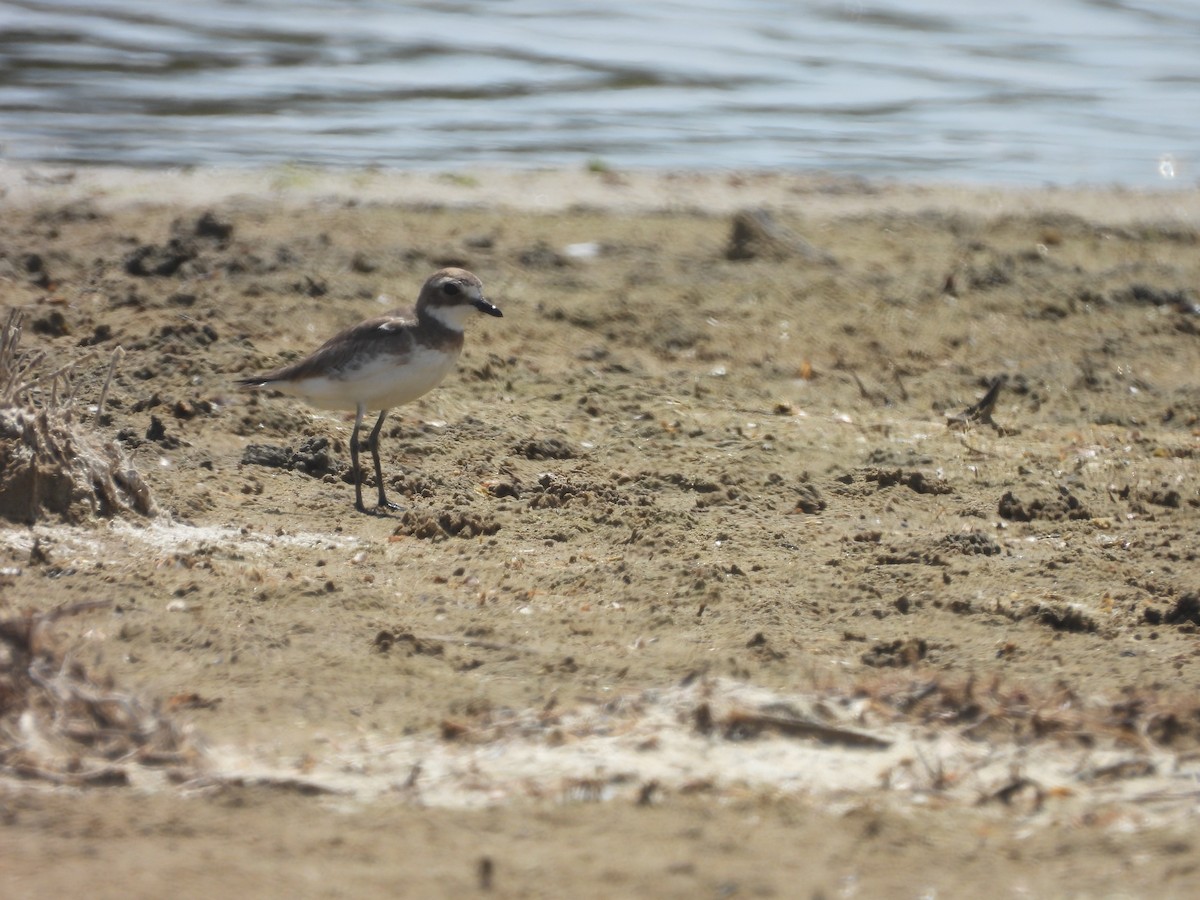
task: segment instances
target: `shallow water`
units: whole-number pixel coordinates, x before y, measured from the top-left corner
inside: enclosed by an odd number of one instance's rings
[[[159,166],[312,164],[417,168],[578,166],[791,169],[902,179],[1033,184],[1115,183],[1136,186],[1195,184],[1200,151],[1200,4],[1183,0],[1016,0],[1000,5],[930,0],[919,3],[619,0],[604,3],[525,0],[404,3],[259,0],[253,3],[93,0],[0,3],[0,152],[4,159]]]

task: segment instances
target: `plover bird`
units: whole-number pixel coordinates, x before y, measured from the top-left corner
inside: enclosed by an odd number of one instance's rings
[[[369,319],[340,332],[308,356],[292,364],[257,376],[238,379],[237,384],[249,388],[271,388],[303,399],[321,409],[356,411],[356,417],[350,443],[357,510],[367,512],[362,499],[363,472],[359,462],[359,434],[367,410],[381,410],[366,444],[372,452],[380,508],[399,508],[386,498],[379,454],[380,431],[390,409],[417,399],[439,384],[452,368],[462,349],[465,322],[478,311],[499,318],[503,313],[484,297],[481,280],[473,274],[460,268],[445,268],[430,276],[422,288],[412,313],[400,311]]]

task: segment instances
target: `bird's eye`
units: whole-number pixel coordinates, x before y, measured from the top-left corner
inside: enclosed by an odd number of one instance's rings
[[[459,285],[453,282],[449,282],[443,285],[442,290],[443,294],[450,296],[456,296],[460,293],[461,289]]]

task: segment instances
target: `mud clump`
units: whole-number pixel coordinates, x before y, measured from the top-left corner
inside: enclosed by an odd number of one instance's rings
[[[193,227],[194,234],[200,238],[206,238],[221,242],[227,242],[233,235],[234,227],[232,223],[211,211],[206,211],[196,221]]]
[[[889,642],[878,642],[860,657],[864,665],[876,668],[884,667],[907,668],[916,666],[927,657],[930,648],[928,642],[922,638],[895,639]]]
[[[318,477],[337,472],[337,467],[331,456],[331,442],[327,437],[315,436],[302,441],[297,448],[273,445],[255,444],[249,445],[244,449],[241,462],[245,465],[253,465],[299,471]]]
[[[501,529],[500,523],[474,513],[467,512],[449,511],[438,513],[408,510],[403,513],[400,523],[394,531],[394,535],[400,537],[405,536],[434,541],[444,540],[453,537],[469,538],[494,535]]]
[[[795,512],[813,515],[818,514],[827,508],[827,504],[816,487],[809,484],[800,485],[795,506]]]
[[[980,555],[991,556],[1001,553],[1001,548],[990,536],[977,531],[967,533],[958,533],[947,535],[938,542],[939,549],[950,551],[956,551],[964,555]]]
[[[438,656],[444,656],[445,646],[441,641],[422,638],[406,631],[397,631],[381,630],[376,636],[373,642],[374,647],[379,653],[386,654],[395,649],[404,651],[407,656],[421,655]]]
[[[1078,607],[1066,604],[1039,603],[1033,610],[1033,617],[1039,622],[1057,631],[1073,633],[1095,633],[1100,629],[1094,618]]]
[[[1166,624],[1200,626],[1200,593],[1194,592],[1188,592],[1178,597],[1174,605],[1166,611],[1153,607],[1146,608],[1143,612],[1143,616],[1146,622],[1152,625]]]
[[[948,494],[953,492],[953,488],[942,479],[930,479],[918,470],[906,471],[902,469],[883,469],[871,467],[864,472],[865,481],[876,483],[881,490],[896,485],[904,485],[919,494]]]
[[[45,316],[34,320],[32,324],[32,329],[35,333],[53,337],[61,337],[70,334],[70,328],[62,311],[54,310]]]
[[[137,277],[168,277],[176,274],[184,264],[196,258],[197,251],[194,245],[186,241],[173,238],[165,245],[145,244],[128,253],[123,262],[125,273]]]
[[[1073,495],[1064,489],[1058,497],[1047,499],[1036,499],[1027,503],[1020,500],[1011,492],[1006,492],[1001,498],[998,505],[998,515],[1011,521],[1026,522],[1042,519],[1055,521],[1066,520],[1084,520],[1093,518],[1091,512]]]
[[[541,473],[529,502],[530,509],[553,509],[567,506],[575,500],[585,505],[599,502],[616,505],[620,505],[627,502],[618,490],[606,484],[568,479],[552,473]]]
[[[514,447],[514,453],[529,460],[563,460],[575,458],[577,454],[568,443],[558,438],[526,438],[519,441]]]
[[[165,244],[143,244],[128,253],[123,260],[123,266],[126,273],[135,277],[168,277],[176,275],[188,264],[198,259],[201,254],[200,240],[214,243],[219,247],[226,246],[234,231],[234,225],[210,211],[204,213],[190,226],[181,221],[173,223],[171,236]]]

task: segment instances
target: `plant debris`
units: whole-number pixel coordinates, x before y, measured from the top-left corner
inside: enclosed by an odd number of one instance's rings
[[[117,442],[103,439],[94,428],[83,426],[76,420],[77,400],[71,374],[78,362],[46,373],[47,354],[39,352],[26,353],[20,350],[22,314],[11,310],[0,337],[0,518],[30,524],[50,515],[77,523],[95,514],[109,517],[128,510],[148,517],[156,513],[149,488]],[[106,381],[98,411],[102,412]]]
[[[93,675],[68,651],[63,649],[52,629],[57,620],[108,606],[102,601],[62,606],[42,614],[29,613],[0,620],[0,773],[72,786],[131,784],[136,766],[170,767],[179,780],[194,774],[199,754],[180,726],[154,704],[149,704]]]

